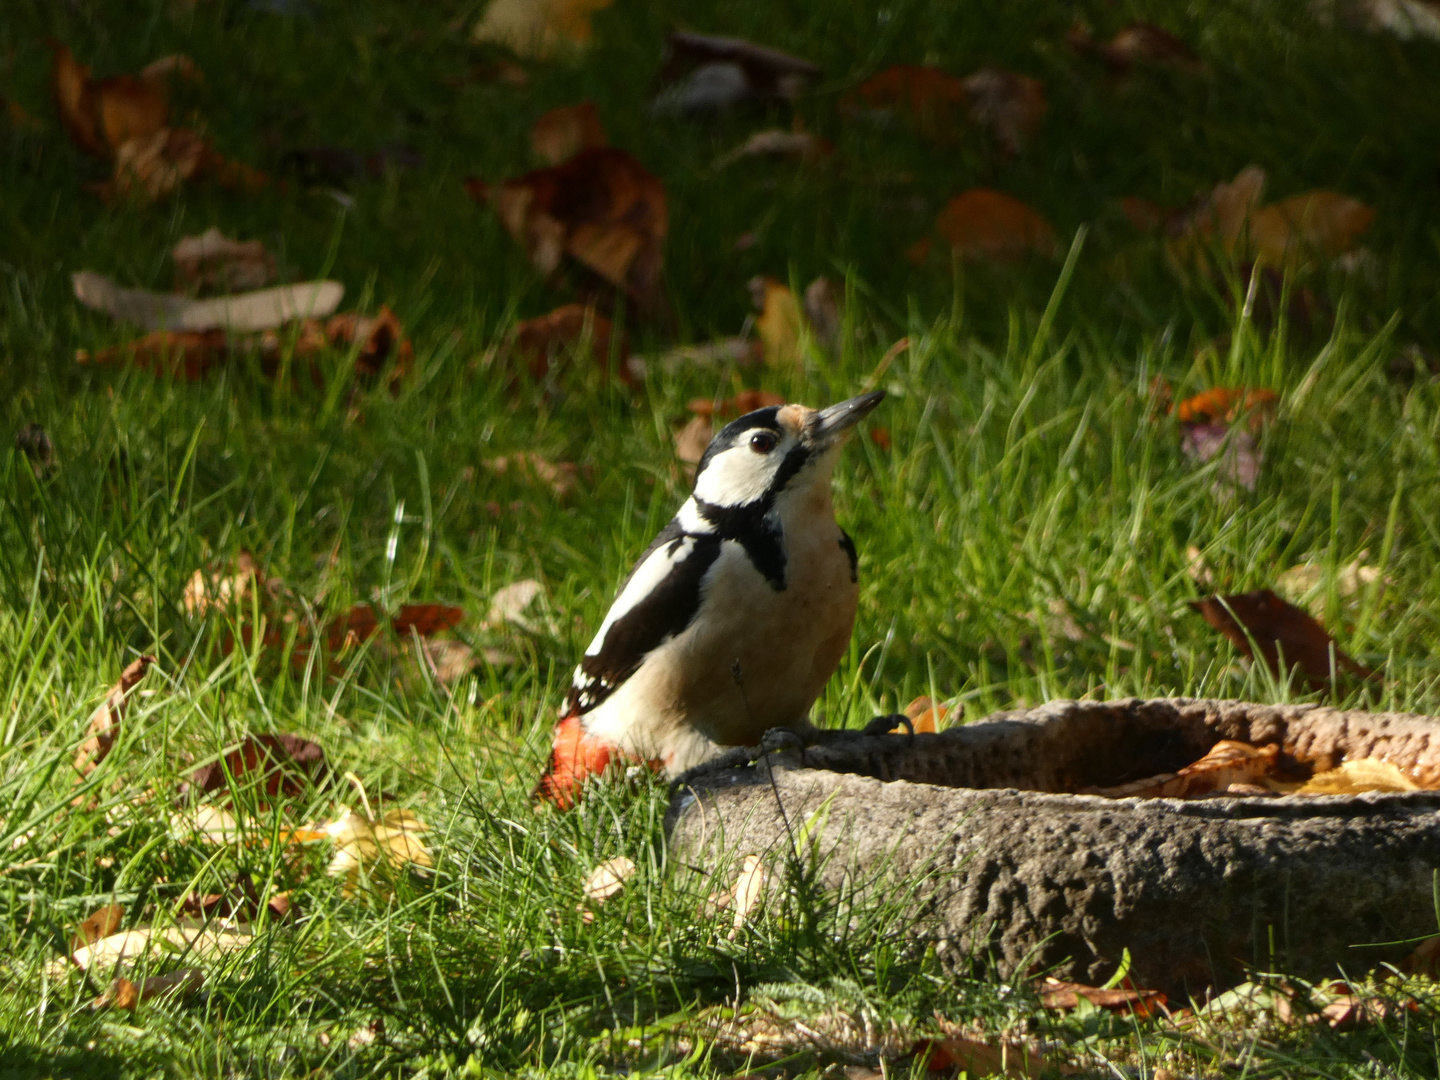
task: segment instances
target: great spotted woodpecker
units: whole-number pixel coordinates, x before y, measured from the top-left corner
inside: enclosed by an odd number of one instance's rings
[[[579,663],[554,738],[551,759],[535,794],[564,808],[575,802],[581,782],[617,758],[653,763],[674,777],[734,747],[755,746],[770,728],[808,728],[808,713],[848,647],[858,606],[857,554],[853,542],[834,520],[830,481],[845,438],[885,397],[877,390],[818,411],[798,404],[762,408],[734,420],[715,436],[698,464],[693,494],[641,556]]]

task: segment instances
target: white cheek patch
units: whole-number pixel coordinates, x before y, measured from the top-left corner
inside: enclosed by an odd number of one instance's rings
[[[714,531],[714,526],[702,516],[693,495],[682,506],[677,514],[677,520],[682,530],[686,533],[710,533]]]
[[[757,501],[765,495],[784,455],[786,446],[782,444],[767,454],[758,454],[744,445],[727,450],[711,460],[698,478],[694,493],[696,498],[715,506],[737,506]]]
[[[596,656],[601,650],[606,636],[612,625],[653,592],[656,587],[666,578],[676,564],[685,560],[693,550],[695,541],[686,536],[676,544],[667,544],[653,552],[635,572],[620,595],[616,599],[586,651],[585,656]]]

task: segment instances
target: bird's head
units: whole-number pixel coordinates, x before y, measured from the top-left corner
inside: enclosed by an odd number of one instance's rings
[[[881,402],[885,391],[874,391],[819,410],[796,404],[766,407],[749,413],[728,424],[712,440],[697,466],[694,499],[713,507],[728,508],[775,502],[821,485],[827,490],[837,454],[851,430]]]

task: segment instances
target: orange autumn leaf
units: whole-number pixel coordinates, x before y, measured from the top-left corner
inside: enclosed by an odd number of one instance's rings
[[[537,156],[552,166],[569,160],[583,150],[606,145],[607,139],[594,102],[585,101],[575,105],[556,108],[545,113],[537,120],[530,132],[531,147]]]
[[[52,88],[61,121],[79,148],[99,157],[110,158],[127,140],[150,137],[167,125],[169,109],[164,82],[161,78],[147,79],[130,75],[122,75],[100,80],[92,79],[89,68],[78,61],[68,47],[53,38],[46,41],[53,53]]]
[[[1167,996],[1159,991],[1137,988],[1127,976],[1118,987],[1102,988],[1047,977],[1037,988],[1042,1008],[1062,1011],[1076,1008],[1082,999],[1092,1004],[1124,1015],[1149,1016],[1166,1004]]]
[[[927,696],[920,696],[907,705],[903,712],[912,724],[914,733],[936,733],[939,729],[939,725],[944,722],[950,711],[945,705],[935,703]],[[903,727],[895,730],[903,731]]]
[[[937,218],[936,227],[941,236],[962,256],[1000,261],[1014,261],[1030,253],[1053,255],[1056,249],[1054,231],[1045,218],[1018,199],[993,189],[973,188],[952,198]]]
[[[933,137],[945,136],[952,132],[967,106],[967,91],[963,80],[933,67],[894,65],[871,77],[844,98],[842,105],[853,111],[858,108],[891,111],[905,115],[922,134]]]
[[[472,198],[491,205],[505,228],[525,249],[536,269],[549,276],[567,255],[635,299],[642,308],[653,310],[659,305],[664,240],[669,228],[667,202],[663,184],[628,153],[614,148],[591,147],[558,166],[542,169],[494,185],[471,179],[465,185]]]
[[[1252,427],[1258,426],[1259,422],[1274,410],[1279,398],[1273,391],[1263,388],[1233,387],[1216,387],[1186,399],[1175,406],[1175,415],[1181,423],[1233,423],[1242,416],[1252,414]]]

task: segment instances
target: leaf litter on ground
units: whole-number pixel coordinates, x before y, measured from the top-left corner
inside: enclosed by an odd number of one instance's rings
[[[589,44],[593,33],[590,16],[609,7],[614,0],[493,0],[473,29],[471,38],[476,42],[505,46],[522,58],[546,60],[579,53]]]
[[[715,36],[676,30],[668,36],[658,79],[659,88],[651,108],[661,114],[690,115],[719,111],[750,101],[795,99],[822,71],[810,61],[738,38]]]

